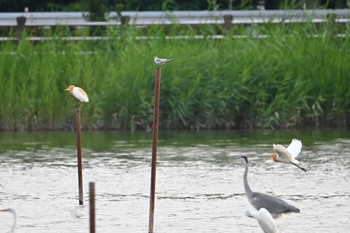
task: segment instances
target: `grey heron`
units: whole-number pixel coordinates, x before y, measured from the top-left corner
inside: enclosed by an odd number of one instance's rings
[[[280,217],[283,213],[288,213],[292,212],[299,213],[300,211],[299,209],[289,204],[281,198],[271,195],[252,191],[248,183],[247,177],[248,171],[248,160],[246,156],[241,156],[242,159],[245,166],[245,169],[243,177],[244,187],[246,195],[249,201],[255,209],[259,210],[263,208],[267,209],[273,217],[274,218]]]
[[[277,144],[273,144],[273,149],[277,153],[272,154],[272,157],[275,162],[279,162],[283,163],[292,164],[302,170],[306,172],[306,169],[299,166],[299,161],[295,158],[300,154],[302,146],[302,142],[300,140],[296,139],[292,139],[292,140],[290,144],[286,149],[283,145]]]
[[[258,222],[261,228],[264,232],[265,233],[279,233],[279,230],[278,230],[274,220],[270,213],[264,208],[260,208],[259,211],[253,210],[246,210],[245,213],[247,217],[251,217],[256,219]]]
[[[9,232],[14,233],[15,231],[17,220],[17,213],[15,209],[13,208],[6,208],[4,209],[0,209],[0,212],[9,212],[13,214],[13,222],[11,227],[11,231]]]

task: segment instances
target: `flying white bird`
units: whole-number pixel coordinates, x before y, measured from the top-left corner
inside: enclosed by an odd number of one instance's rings
[[[264,232],[265,233],[279,233],[279,230],[278,230],[274,220],[269,211],[264,208],[260,208],[258,211],[254,210],[246,210],[245,213],[247,217],[251,217],[256,219],[258,222],[261,228]]]
[[[163,65],[173,60],[174,59],[169,59],[159,58],[156,56],[154,56],[154,62],[159,66]]]
[[[299,166],[299,161],[295,158],[300,154],[302,146],[302,142],[301,141],[297,139],[293,139],[290,144],[287,148],[279,144],[273,144],[273,149],[277,153],[272,153],[272,157],[275,162],[287,163],[288,165],[289,163],[294,165],[300,169],[306,172],[306,169]]]
[[[8,208],[4,209],[0,209],[0,212],[9,212],[13,214],[13,222],[12,224],[10,233],[14,233],[15,231],[17,220],[17,213],[15,209],[13,208]]]

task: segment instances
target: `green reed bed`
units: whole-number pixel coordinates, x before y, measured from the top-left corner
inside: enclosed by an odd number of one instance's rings
[[[110,28],[105,33],[111,40],[93,42],[60,40],[61,36],[72,35],[69,31],[63,30],[47,34],[57,39],[34,43],[24,39],[19,44],[9,43],[1,43],[0,62],[0,129],[8,130],[74,129],[74,109],[80,104],[63,90],[71,83],[84,88],[89,95],[91,101],[83,106],[82,122],[84,127],[90,129],[110,129],[143,130],[152,128],[153,112],[153,97],[155,66],[152,59],[154,55],[161,57],[174,58],[173,62],[163,67],[161,85],[160,127],[164,129],[212,129],[235,128],[288,128],[309,126],[316,127],[345,127],[350,125],[350,78],[350,53],[349,28],[345,28],[345,37],[336,37],[333,25],[321,25],[306,24],[297,26],[273,25],[257,26],[249,28],[235,28],[230,34],[221,28],[210,26],[200,29],[183,28],[177,25],[165,29],[154,27],[143,33],[133,28]],[[223,31],[227,36],[223,39],[194,39],[194,35],[199,33],[209,36]],[[168,35],[188,35],[187,39],[166,39]],[[151,39],[137,40],[136,36],[155,36]],[[233,38],[239,33],[249,36],[243,39]],[[267,35],[261,40],[249,35]]]

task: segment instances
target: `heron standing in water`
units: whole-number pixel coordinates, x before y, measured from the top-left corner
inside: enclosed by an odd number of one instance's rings
[[[245,164],[245,169],[243,177],[244,187],[246,195],[249,201],[253,206],[256,210],[260,210],[261,208],[265,208],[272,216],[274,218],[280,217],[283,213],[289,213],[291,212],[300,213],[299,209],[289,204],[281,198],[271,195],[252,191],[248,183],[247,177],[248,171],[248,160],[246,156],[241,156],[244,166]]]

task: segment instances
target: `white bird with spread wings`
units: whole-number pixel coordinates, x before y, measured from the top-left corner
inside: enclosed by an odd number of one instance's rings
[[[300,154],[302,146],[302,142],[301,141],[297,139],[293,139],[288,147],[286,149],[283,145],[277,144],[273,144],[273,149],[277,153],[272,154],[272,157],[275,162],[287,163],[288,164],[289,163],[294,165],[300,169],[306,172],[306,169],[299,166],[299,161],[295,158]]]

